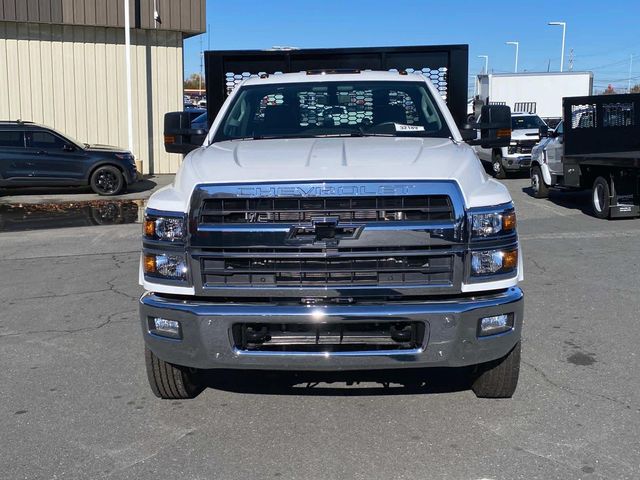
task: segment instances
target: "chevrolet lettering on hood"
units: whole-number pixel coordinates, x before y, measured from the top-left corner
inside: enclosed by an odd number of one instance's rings
[[[241,197],[306,197],[339,196],[365,196],[388,195],[405,195],[410,193],[415,187],[415,185],[406,184],[390,185],[342,185],[338,186],[321,184],[319,185],[297,186],[261,186],[241,187],[237,189],[237,195]]]

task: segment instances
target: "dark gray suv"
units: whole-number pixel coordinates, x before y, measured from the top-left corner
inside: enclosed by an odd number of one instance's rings
[[[134,157],[131,152],[121,148],[102,145],[91,145],[79,142],[50,128],[30,122],[12,121],[1,121],[0,126],[0,187],[39,186],[76,186],[89,185],[97,194],[110,196],[124,192],[129,184],[138,181],[140,176],[136,169]]]

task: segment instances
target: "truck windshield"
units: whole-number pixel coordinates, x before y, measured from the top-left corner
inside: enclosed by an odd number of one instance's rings
[[[450,137],[449,128],[425,83],[419,82],[358,81],[352,82],[324,82],[288,83],[248,86],[241,87],[214,137],[214,142],[238,139],[292,138],[346,136]]]
[[[512,130],[525,129],[537,129],[541,126],[546,125],[543,121],[539,116],[535,115],[528,116],[512,116]]]

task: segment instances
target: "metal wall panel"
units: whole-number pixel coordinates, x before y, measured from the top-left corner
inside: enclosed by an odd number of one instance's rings
[[[73,5],[73,17],[74,21],[73,23],[77,25],[81,25],[85,24],[85,9],[84,0],[74,0]]]
[[[64,24],[74,24],[74,10],[73,6],[74,0],[62,0],[62,10],[63,20],[62,20]]]
[[[124,27],[124,6],[122,0],[0,0],[0,21],[8,21],[78,25]],[[206,22],[205,17],[206,0],[156,0],[162,23],[156,22],[154,18],[153,6],[154,0],[131,0],[130,5],[131,22],[136,28],[182,32],[186,34],[198,34],[204,31]]]
[[[84,23],[87,25],[96,25],[96,4],[95,0],[84,0],[84,6],[85,16]]]
[[[0,22],[0,119],[21,119],[46,124],[85,142],[127,146],[127,132],[124,31],[115,28]],[[143,172],[174,173],[180,164],[181,156],[165,152],[163,142],[163,114],[182,109],[182,41],[182,32],[154,30],[137,30],[132,33],[132,71],[134,134],[134,154],[143,161]]]
[[[20,22],[24,22],[28,21],[28,15],[27,2],[24,0],[16,0],[16,21]]]
[[[39,8],[39,4],[38,0],[26,0],[27,5],[27,17],[28,21],[33,22],[38,22],[40,19]],[[20,0],[24,2],[25,0]]]
[[[39,21],[47,23],[51,23],[51,0],[38,0],[38,5]]]
[[[95,0],[96,4],[96,25],[101,26],[107,26],[107,18],[108,0]]]
[[[178,0],[173,0],[171,3],[169,27],[174,31],[179,31],[181,28],[181,2]]]
[[[62,0],[51,0],[51,22],[54,24],[58,24],[63,22]]]
[[[3,18],[8,21],[16,21],[16,0],[3,0]]]

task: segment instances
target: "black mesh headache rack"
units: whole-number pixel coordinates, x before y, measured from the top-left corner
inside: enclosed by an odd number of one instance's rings
[[[564,156],[584,156],[599,157],[603,159],[627,158],[631,159],[640,157],[640,94],[621,94],[563,98],[564,127]]]
[[[466,120],[468,73],[468,45],[446,45],[439,46],[379,47],[322,49],[280,50],[269,51],[257,50],[233,51],[206,51],[205,57],[208,121],[212,122],[227,96],[241,81],[252,76],[273,75],[292,72],[337,71],[354,71],[377,70],[418,72],[430,79],[445,100],[452,115],[458,125],[462,125]]]

